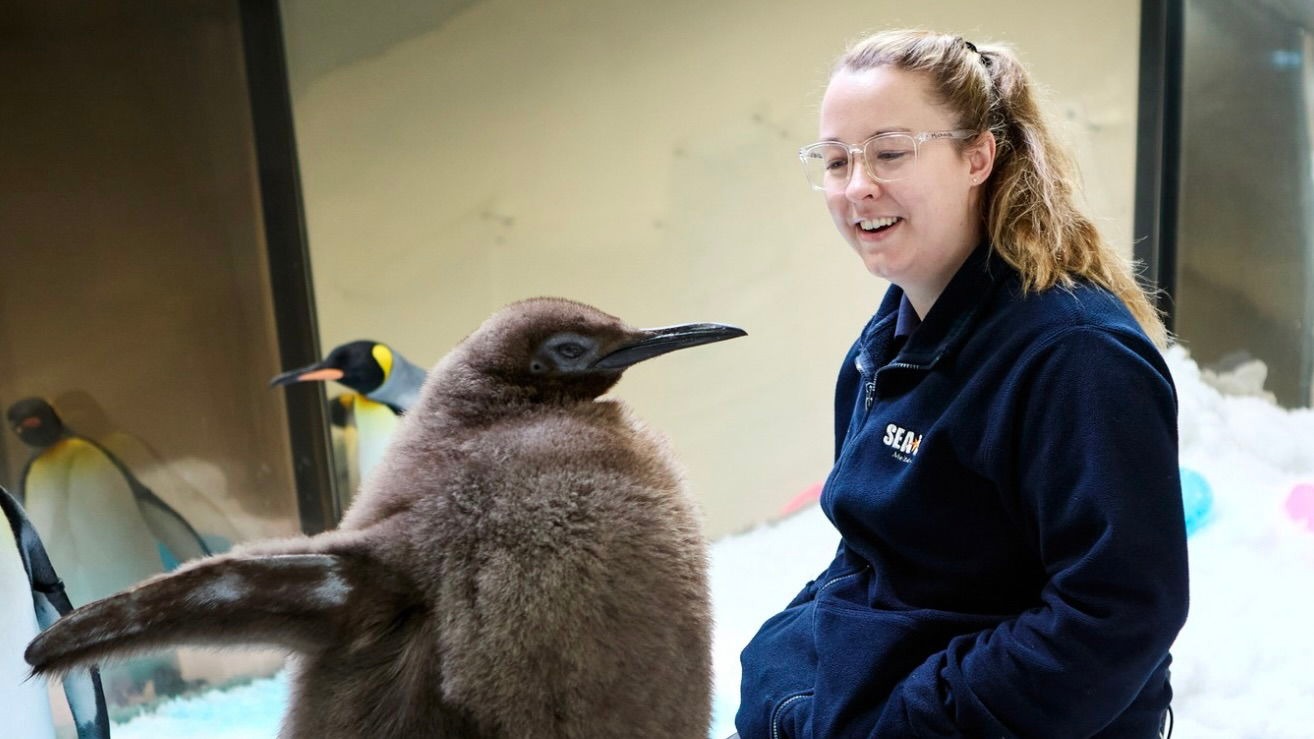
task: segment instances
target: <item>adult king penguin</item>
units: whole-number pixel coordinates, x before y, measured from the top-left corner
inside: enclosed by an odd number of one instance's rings
[[[345,455],[349,461],[347,467],[347,485],[350,490],[358,490],[359,484],[382,459],[383,451],[397,426],[397,417],[417,403],[426,372],[386,344],[369,340],[356,340],[335,347],[322,361],[277,375],[269,381],[272,387],[310,381],[336,381],[354,392],[337,397],[333,411],[343,413]]]
[[[128,587],[186,561],[212,554],[196,530],[176,511],[140,481],[125,464],[103,446],[68,429],[53,407],[43,399],[32,397],[15,402],[7,411],[8,421],[20,439],[35,450],[19,476],[18,494],[35,528],[42,533],[50,559],[62,575],[71,601],[85,604]],[[114,702],[133,701],[151,682],[157,694],[171,694],[182,687],[180,669],[173,656],[161,655],[148,659],[140,659],[101,671],[105,686]]]
[[[599,399],[631,365],[671,351],[744,335],[744,331],[714,323],[639,330],[584,304],[540,297],[500,310],[438,363],[381,464],[334,532],[255,545],[192,564],[74,612],[35,639],[25,653],[36,674],[56,674],[83,664],[183,643],[280,645],[294,652],[291,703],[280,735],[285,739],[313,737],[612,738],[622,736],[704,739],[711,710],[710,612],[705,547],[696,512],[665,442],[614,400]]]
[[[0,487],[0,505],[6,525],[0,528],[0,717],[4,735],[26,739],[53,739],[56,733],[46,688],[38,682],[29,680],[29,671],[22,658],[25,647],[38,632],[72,610],[69,600],[36,532],[16,500]],[[109,724],[105,701],[97,671],[93,668],[70,673],[64,680],[64,689],[79,739],[109,739]]]
[[[7,419],[19,438],[35,450],[19,476],[18,495],[37,529],[43,532],[51,558],[64,575],[72,600],[85,603],[126,587],[184,561],[212,554],[200,536],[179,513],[147,488],[119,459],[99,444],[68,429],[53,407],[43,399],[32,397],[15,402],[7,411]]]
[[[387,405],[398,415],[417,404],[426,375],[425,370],[409,361],[402,355],[383,343],[367,340],[357,340],[337,346],[322,360],[308,366],[279,374],[269,381],[273,387],[308,381],[335,381],[375,402]]]

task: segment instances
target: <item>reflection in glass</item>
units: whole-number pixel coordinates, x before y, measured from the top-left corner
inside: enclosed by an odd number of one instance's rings
[[[1185,7],[1185,35],[1181,190],[1175,330],[1202,366],[1220,372],[1243,370],[1248,360],[1260,359],[1268,369],[1265,386],[1285,406],[1309,405],[1314,363],[1314,185],[1310,170],[1314,139],[1314,59],[1311,55],[1314,5],[1273,0],[1246,4],[1224,0],[1190,0]]]
[[[4,167],[0,167],[2,237],[0,247],[0,409],[16,408],[9,432],[0,434],[5,486],[25,490],[29,512],[77,606],[174,566],[180,561],[251,539],[296,534],[299,528],[284,399],[269,394],[266,381],[279,367],[238,16],[233,0],[199,0],[179,4],[129,0],[106,4],[80,4],[76,12],[30,2],[6,15],[7,35],[19,41],[0,45],[0,68],[23,72],[0,76],[0,98],[5,99]],[[276,671],[282,662],[278,654],[182,650],[124,665],[105,685],[115,718],[162,695]],[[48,409],[73,433],[19,440],[42,417],[47,434],[58,430]],[[31,396],[45,399],[27,407],[14,405]]]

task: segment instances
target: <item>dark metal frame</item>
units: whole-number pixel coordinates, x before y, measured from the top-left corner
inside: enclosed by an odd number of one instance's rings
[[[1134,256],[1144,266],[1143,281],[1156,292],[1157,304],[1162,311],[1169,330],[1173,330],[1177,258],[1178,206],[1180,171],[1184,30],[1184,0],[1142,0],[1139,76],[1137,148],[1134,223]]]
[[[316,312],[308,249],[282,26],[277,0],[238,0],[247,80],[253,125],[266,244],[281,365],[285,367],[305,366],[320,358]],[[285,399],[302,531],[313,534],[335,526],[340,517],[332,468],[330,435],[323,384],[305,383],[286,388]]]

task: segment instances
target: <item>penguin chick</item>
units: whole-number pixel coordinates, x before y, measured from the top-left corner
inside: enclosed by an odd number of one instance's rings
[[[417,407],[406,414],[382,466],[365,483],[338,530],[315,536],[272,542],[201,561],[76,611],[31,642],[25,657],[40,675],[133,652],[185,643],[224,645],[271,643],[293,650],[291,698],[281,737],[609,738],[624,736],[704,739],[711,710],[711,625],[705,546],[694,507],[664,441],[614,400],[600,400],[628,366],[666,352],[744,335],[738,328],[702,323],[639,331],[587,305],[543,297],[514,304],[493,315],[432,369]]]
[[[270,386],[283,386],[306,381],[336,381],[376,402],[387,404],[398,415],[414,406],[425,378],[425,371],[385,344],[369,340],[357,340],[337,346],[320,362],[279,374],[270,380]]]

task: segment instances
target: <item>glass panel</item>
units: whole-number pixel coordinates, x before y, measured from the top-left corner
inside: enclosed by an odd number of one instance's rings
[[[1177,333],[1203,367],[1227,372],[1252,359],[1262,360],[1268,371],[1266,386],[1285,407],[1310,404],[1312,279],[1314,272],[1314,186],[1311,181],[1311,91],[1314,87],[1310,21],[1314,11],[1297,12],[1301,4],[1280,2],[1239,3],[1228,0],[1193,0],[1186,5],[1180,231],[1178,260]]]
[[[38,2],[6,14],[11,42],[0,45],[0,68],[23,72],[0,76],[0,98],[5,100],[5,166],[0,167],[0,221],[5,224],[0,260],[0,406],[14,411],[0,451],[6,488],[24,491],[28,509],[76,605],[100,597],[206,550],[224,551],[237,541],[299,532],[283,397],[267,388],[268,378],[279,371],[237,12],[232,0],[206,0],[183,3],[126,2],[91,4],[67,13]],[[185,650],[106,671],[107,696],[116,715],[156,696],[276,670],[279,655]],[[44,403],[14,404],[30,396],[48,401],[68,431],[61,437]]]

